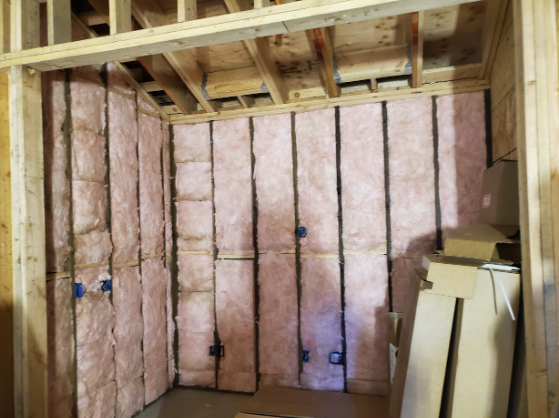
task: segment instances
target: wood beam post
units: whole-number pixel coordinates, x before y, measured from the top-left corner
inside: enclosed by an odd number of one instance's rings
[[[559,380],[557,285],[559,270],[559,195],[559,140],[558,133],[559,113],[557,97],[559,82],[555,4],[554,0],[513,0],[515,48],[515,68],[519,173],[522,255],[522,273],[525,317],[528,412],[530,418],[556,418],[559,410]]]
[[[47,21],[48,43],[49,45],[53,45],[62,43],[71,42],[72,39],[71,34],[71,0],[47,0]]]
[[[39,30],[40,26],[40,8],[38,3],[34,0],[13,0],[11,3],[11,30],[10,34],[11,42],[11,51],[13,52],[40,47],[40,34]]]
[[[183,22],[197,19],[197,0],[177,0],[177,22]]]
[[[42,111],[41,102],[41,74],[35,70],[19,66],[11,68],[10,79],[10,117],[12,200],[12,227],[14,319],[14,383],[16,418],[46,418],[48,413],[47,351],[46,260],[43,161]]]
[[[0,74],[0,261],[0,324],[2,324],[2,338],[0,338],[0,386],[0,405],[2,405],[2,412],[8,417],[14,417],[14,398],[13,381],[14,377],[13,326],[13,302],[12,279],[12,238],[11,195],[10,162],[9,85],[8,74]]]
[[[414,12],[412,16],[412,87],[420,87],[423,83],[423,38],[424,16],[424,11]]]
[[[109,0],[110,31],[111,35],[128,32],[132,31],[131,0]]]
[[[339,89],[334,77],[334,52],[327,28],[319,28],[308,31],[317,57],[319,61],[322,76],[325,89],[328,97],[339,97]]]
[[[0,53],[6,53],[10,52],[10,4],[8,0],[1,0],[0,9]]]

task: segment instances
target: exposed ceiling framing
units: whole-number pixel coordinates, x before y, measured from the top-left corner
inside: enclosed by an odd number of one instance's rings
[[[379,97],[481,89],[485,88],[506,11],[508,0],[401,0],[397,1],[371,0],[215,0],[71,0],[71,7],[88,32],[100,34],[95,41],[65,43],[70,35],[67,24],[49,24],[49,47],[0,56],[0,70],[14,63],[28,65],[41,71],[76,66],[79,58],[80,65],[118,59],[120,69],[148,101],[174,123],[191,123],[204,120],[309,109],[377,100]],[[65,22],[69,15],[70,0],[48,2],[49,22]]]

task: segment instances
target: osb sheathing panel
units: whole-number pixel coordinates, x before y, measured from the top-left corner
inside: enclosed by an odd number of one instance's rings
[[[298,163],[297,174],[297,184],[299,200],[299,225],[307,228],[307,236],[300,240],[302,254],[338,254],[338,209],[336,159],[336,147],[334,109],[327,109],[319,111],[297,114],[295,119]]]

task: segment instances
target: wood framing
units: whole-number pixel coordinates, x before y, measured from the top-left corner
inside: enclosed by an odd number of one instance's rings
[[[327,97],[339,97],[339,89],[334,76],[334,51],[327,28],[318,28],[313,30],[308,31],[313,46],[319,63],[322,77]]]
[[[487,78],[492,67],[501,33],[503,28],[508,1],[509,0],[487,0],[487,4],[482,35],[482,56],[479,77],[482,78]]]
[[[245,45],[257,67],[263,80],[273,100],[277,104],[284,104],[287,98],[287,88],[270,49],[269,42],[264,38],[259,38],[255,39],[249,39],[245,40]],[[237,13],[249,10],[249,5],[247,1],[243,0],[224,0],[227,7],[230,13]],[[255,8],[262,8],[262,3],[259,7],[255,2]]]
[[[46,263],[43,164],[43,147],[41,93],[41,74],[34,70],[19,66],[11,68],[10,79],[10,126],[11,148],[12,210],[13,288],[14,310],[14,384],[16,417],[37,418],[47,417],[48,397],[47,372]]]
[[[0,7],[0,53],[6,53],[10,52],[10,3],[6,0],[1,0]]]
[[[14,400],[13,381],[14,375],[13,348],[13,316],[12,265],[10,261],[12,257],[11,192],[10,168],[9,89],[8,74],[0,74],[0,81],[0,261],[0,309],[0,321],[3,331],[0,340],[0,380],[0,405],[2,405],[2,412],[8,417],[14,416]]]
[[[110,28],[110,33],[113,35],[121,33],[130,32],[132,29],[131,0],[109,0],[109,16],[110,20],[109,24]]]
[[[559,385],[558,334],[556,277],[559,272],[559,213],[559,179],[557,175],[559,168],[559,142],[557,124],[559,120],[557,93],[559,84],[555,4],[553,0],[513,0],[514,11],[517,126],[523,271],[523,285],[527,354],[527,379],[528,409],[530,418],[557,417]]]
[[[187,53],[186,49],[282,34],[338,24],[367,20],[382,17],[410,13],[414,11],[468,3],[472,0],[321,0],[308,0],[280,5],[157,27],[94,39],[78,41],[63,45],[57,45],[25,51],[0,55],[0,70],[6,71],[10,66],[23,65],[42,71],[99,63],[181,50]]]
[[[48,44],[52,45],[69,42],[72,40],[71,33],[71,0],[47,0],[47,22]]]
[[[420,87],[423,83],[423,42],[424,20],[424,11],[414,12],[412,18],[412,87]]]
[[[293,102],[289,102],[283,105],[262,105],[254,104],[247,108],[233,109],[221,112],[203,113],[191,115],[170,115],[170,122],[174,124],[197,123],[203,122],[253,116],[259,116],[292,112],[302,112],[338,106],[347,106],[391,100],[398,100],[415,97],[425,96],[454,94],[485,90],[489,88],[489,82],[476,79],[453,82],[445,82],[429,85],[425,85],[419,88],[409,88],[389,89],[377,92],[342,95],[336,98],[319,98]]]
[[[177,22],[183,22],[197,19],[197,0],[177,0]]]

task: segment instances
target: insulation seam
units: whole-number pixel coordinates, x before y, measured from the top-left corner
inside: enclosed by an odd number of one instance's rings
[[[392,272],[392,252],[391,248],[392,242],[391,232],[390,197],[390,180],[389,157],[388,119],[387,101],[383,101],[382,104],[383,144],[384,142],[384,164],[385,186],[385,200],[386,222],[386,227],[387,231],[386,233],[387,249],[386,253],[387,257],[388,281],[389,311],[393,312],[393,295]]]
[[[346,335],[345,312],[345,264],[343,241],[343,214],[342,189],[341,156],[341,141],[340,118],[340,109],[337,105],[335,108],[335,129],[336,151],[337,190],[338,204],[338,225],[339,255],[340,279],[341,313],[341,328],[343,367],[344,393],[348,393],[347,376],[347,346]]]
[[[485,109],[485,119],[486,141],[486,154],[487,168],[490,168],[493,164],[493,146],[492,129],[491,106],[491,97],[490,90],[488,89],[484,91]]]
[[[439,154],[439,140],[438,123],[437,110],[438,112],[437,96],[432,96],[432,124],[433,146],[434,180],[435,204],[436,241],[437,249],[443,249],[442,219],[440,192],[440,177]]]

